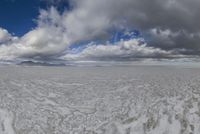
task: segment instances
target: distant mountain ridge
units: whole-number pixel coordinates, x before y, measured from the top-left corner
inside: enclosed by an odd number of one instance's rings
[[[32,66],[66,66],[66,64],[64,63],[53,63],[47,62],[33,61],[23,61],[17,64],[18,65]]]

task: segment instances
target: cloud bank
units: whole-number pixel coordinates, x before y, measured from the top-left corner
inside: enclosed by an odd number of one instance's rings
[[[91,44],[87,45],[85,49],[79,53],[76,53],[77,48],[76,50],[75,48],[75,53],[73,53],[73,49],[71,54],[67,54],[63,57],[62,58],[66,60],[111,60],[119,61],[124,60],[134,60],[134,58],[175,58],[174,56],[181,58],[184,55],[176,55],[176,53],[172,51],[168,51],[162,50],[158,48],[148,47],[147,44],[143,43],[143,39],[131,39],[127,41],[122,40],[119,42],[113,45],[114,44],[100,44],[96,45],[95,43],[89,43]]]
[[[0,59],[5,60],[30,58],[35,59],[51,59],[80,60],[130,60],[134,58],[165,58],[199,56],[200,54],[200,16],[199,12],[200,4],[200,0],[164,0],[166,1],[157,0],[77,0],[68,1],[70,8],[60,12],[53,6],[46,10],[41,10],[37,20],[38,26],[21,37],[14,37],[6,30],[0,27]],[[121,40],[117,42],[113,42],[109,41],[116,31],[127,30],[132,29],[139,30],[143,37],[131,38],[128,40]],[[73,47],[74,44],[80,44],[83,42],[94,42],[98,40],[106,43],[88,43],[81,49],[78,47]],[[62,0],[57,1],[51,0],[54,6],[57,2],[62,2]]]

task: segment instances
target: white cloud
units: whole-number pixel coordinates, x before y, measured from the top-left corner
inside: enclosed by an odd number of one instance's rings
[[[68,47],[70,43],[66,33],[65,32],[61,26],[57,26],[57,25],[54,21],[55,18],[56,20],[56,15],[60,16],[57,11],[53,8],[49,11],[50,12],[44,11],[42,9],[40,17],[38,20],[38,27],[30,31],[23,36],[19,38],[15,37],[12,37],[6,30],[2,30],[2,34],[1,39],[3,42],[0,47],[0,59],[7,59],[26,58],[51,58],[51,56],[59,55],[68,48]]]
[[[10,35],[7,30],[2,28],[0,28],[0,44],[8,41],[12,39],[11,33]]]
[[[115,44],[109,44],[111,43],[106,44],[96,45],[93,43],[89,44],[82,52],[78,53],[67,54],[61,58],[68,60],[130,60],[134,58],[161,58],[161,57],[165,58],[169,58],[181,56],[182,55],[177,55],[172,51],[165,51],[158,48],[148,47],[146,43],[143,43],[143,39],[133,39],[126,41],[122,40],[119,42]],[[76,50],[77,49],[73,50],[76,51]]]
[[[66,49],[69,44],[68,40],[64,33],[63,34],[62,29],[54,27],[40,27],[34,30],[33,30],[25,35],[21,38],[20,43],[25,49],[29,50],[29,52],[25,52],[25,56],[47,56],[56,55],[60,53]]]

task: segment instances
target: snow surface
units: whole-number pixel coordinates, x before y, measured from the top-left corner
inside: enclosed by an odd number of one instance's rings
[[[45,67],[15,66],[10,65],[6,66],[0,66],[0,134],[200,134],[200,68],[196,67],[177,66],[158,66],[144,65],[99,67]]]

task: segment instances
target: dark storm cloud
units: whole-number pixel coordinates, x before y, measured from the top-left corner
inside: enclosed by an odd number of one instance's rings
[[[166,50],[173,49],[184,49],[189,50],[188,55],[190,51],[192,55],[193,53],[198,54],[194,52],[199,50],[200,46],[199,41],[200,43],[200,16],[199,11],[200,5],[200,1],[196,0],[168,0],[164,1],[158,0],[150,0],[152,1],[144,0],[143,0],[135,2],[138,4],[133,4],[133,9],[137,9],[135,11],[144,14],[140,17],[136,17],[132,16],[130,21],[133,25],[141,30],[146,36],[150,36],[150,38],[148,44],[155,47],[159,47]],[[135,12],[134,10],[132,11]]]

